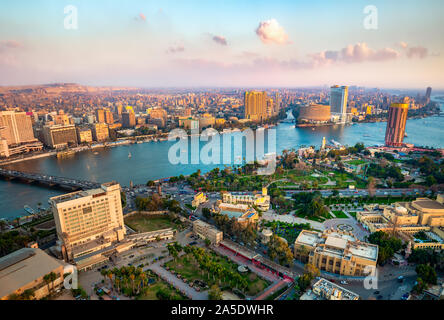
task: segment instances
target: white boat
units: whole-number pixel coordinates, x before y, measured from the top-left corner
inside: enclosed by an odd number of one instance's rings
[[[128,158],[129,160],[132,156],[130,152],[128,154]]]

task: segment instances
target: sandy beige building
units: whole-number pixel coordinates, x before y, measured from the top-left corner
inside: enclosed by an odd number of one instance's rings
[[[211,225],[200,220],[195,220],[193,223],[193,232],[202,238],[210,240],[212,244],[219,244],[219,242],[223,240],[223,232],[217,229]]]
[[[68,269],[73,270],[71,266],[46,254],[43,250],[36,248],[23,248],[1,258],[0,259],[0,300],[12,299],[16,296],[23,294],[25,290],[30,290],[34,295],[34,299],[40,299],[48,295],[50,290],[56,290],[63,285],[64,273],[68,273]],[[53,271],[57,278],[52,283],[48,284],[44,281],[44,276],[51,273]]]
[[[51,198],[50,201],[55,220],[57,233],[59,239],[58,243],[65,261],[74,261],[78,264],[81,259],[89,258],[99,252],[103,252],[111,248],[119,242],[123,240],[126,233],[126,229],[124,224],[120,192],[120,185],[114,182],[102,184],[100,188],[72,193]]]
[[[303,230],[299,235],[294,244],[294,253],[296,258],[305,263],[310,263],[316,266],[320,270],[347,276],[364,276],[368,275],[366,268],[368,266],[376,268],[378,253],[378,246],[357,240],[351,232],[335,230],[327,230],[322,233],[311,231]]]

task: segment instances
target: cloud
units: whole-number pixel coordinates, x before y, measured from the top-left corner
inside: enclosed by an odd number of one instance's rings
[[[271,43],[280,44],[286,44],[290,43],[288,40],[288,36],[283,28],[275,19],[260,22],[258,28],[256,29],[256,33],[264,44],[273,44]]]
[[[12,49],[21,48],[23,47],[22,43],[19,42],[15,40],[2,40],[4,41],[0,41],[0,50]]]
[[[146,17],[143,13],[139,13],[135,18],[134,16],[134,20],[139,21],[140,21],[146,22]]]
[[[412,58],[417,57],[421,59],[426,58],[428,54],[428,49],[424,47],[420,46],[415,46],[417,47],[411,47],[407,49],[407,56],[408,58]]]
[[[406,54],[409,59],[412,58],[419,57],[417,58],[423,59],[427,57],[429,53],[427,48],[421,46],[417,46],[411,47],[410,46],[408,43],[400,41],[399,46],[405,50]]]
[[[336,62],[349,63],[358,63],[370,61],[385,61],[397,59],[400,55],[399,52],[391,48],[385,48],[377,50],[371,48],[365,43],[358,43],[353,45],[351,44],[345,47],[338,51],[332,50],[324,51],[317,53],[309,55],[312,61],[315,66],[328,65]]]
[[[185,47],[182,45],[173,45],[168,48],[166,52],[169,53],[177,53],[185,51]]]
[[[217,43],[224,46],[227,46],[227,42],[225,37],[217,35],[216,35],[212,37],[212,40]]]

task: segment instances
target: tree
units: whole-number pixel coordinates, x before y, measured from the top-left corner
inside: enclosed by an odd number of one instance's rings
[[[218,286],[216,285],[212,285],[208,293],[209,300],[222,300],[222,293]]]
[[[432,267],[428,265],[421,264],[416,267],[415,271],[417,272],[419,278],[420,278],[427,284],[437,284],[437,276],[436,271]]]

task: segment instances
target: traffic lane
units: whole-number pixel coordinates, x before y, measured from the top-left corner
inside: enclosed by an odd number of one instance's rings
[[[368,290],[364,285],[365,284],[363,280],[355,281],[350,281],[346,284],[337,283],[341,286],[359,295],[360,295],[361,299],[366,300],[373,298],[377,299],[379,295],[382,296],[382,300],[400,300],[403,294],[407,293],[411,291],[414,285],[416,280],[416,276],[407,276],[402,284],[396,279],[376,281],[375,285],[370,286]],[[372,284],[371,281],[368,282]]]

